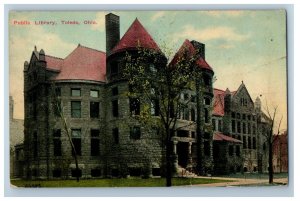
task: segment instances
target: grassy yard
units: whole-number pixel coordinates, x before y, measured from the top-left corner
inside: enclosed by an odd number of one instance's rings
[[[16,180],[11,180],[11,184],[15,186],[22,187],[164,187],[166,182],[165,178],[148,178],[150,179],[132,178],[125,179],[108,179],[86,180],[81,180],[77,183],[76,180],[62,180],[40,181]],[[172,186],[179,186],[199,184],[217,183],[222,182],[233,182],[231,181],[224,180],[205,178],[206,179],[200,178],[172,178]]]

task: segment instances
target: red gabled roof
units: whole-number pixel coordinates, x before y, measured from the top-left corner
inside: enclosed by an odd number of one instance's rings
[[[190,41],[186,39],[182,45],[179,49],[170,63],[171,65],[175,65],[177,63],[182,59],[190,59],[194,57],[197,51],[196,50],[192,43]],[[205,69],[212,70],[212,69],[208,63],[206,62],[204,58],[200,57],[198,59],[197,57],[196,63],[199,67]],[[188,58],[183,58],[186,57]]]
[[[242,141],[236,139],[229,136],[227,136],[220,132],[216,132],[218,133],[214,133],[213,136],[213,140],[216,141],[224,141],[236,143],[242,143]]]
[[[224,101],[225,91],[218,89],[214,89],[213,91],[214,95],[213,108],[213,115],[222,116],[224,116]]]
[[[45,55],[45,59],[47,64],[47,68],[51,70],[60,70],[63,64],[63,59],[61,58],[51,56],[47,55]]]
[[[214,88],[213,91],[214,95],[213,108],[213,115],[220,116],[224,116],[224,99],[226,91],[219,89]],[[230,92],[232,96],[236,94],[236,91]]]
[[[113,49],[111,53],[114,53],[130,49],[135,49],[139,47],[150,49],[152,49],[160,51],[160,49],[156,43],[151,36],[139,21],[140,20],[136,19],[135,20],[121,39],[118,43]]]
[[[57,77],[53,78],[56,80],[85,80],[105,82],[106,68],[106,53],[93,49],[79,45],[78,47],[65,58],[60,69],[60,72]]]

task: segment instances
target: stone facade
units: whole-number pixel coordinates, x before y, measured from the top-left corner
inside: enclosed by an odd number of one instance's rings
[[[9,135],[10,143],[10,177],[19,177],[22,175],[22,171],[20,166],[22,163],[22,156],[21,158],[17,157],[19,156],[19,148],[15,148],[20,146],[24,140],[24,134],[23,136],[24,130],[24,120],[20,119],[15,119],[13,113],[14,115],[14,101],[12,96],[10,96],[9,99],[10,113],[9,111],[10,119],[10,137]]]
[[[31,60],[24,63],[24,88],[25,126],[24,157],[26,162],[24,166],[24,178],[31,179],[48,179],[75,178],[75,166],[72,149],[68,135],[69,134],[76,151],[81,178],[144,176],[160,176],[164,174],[165,158],[165,150],[161,131],[156,124],[150,125],[144,125],[135,119],[130,110],[130,99],[126,95],[129,91],[128,82],[122,78],[122,71],[124,67],[124,60],[128,53],[134,57],[138,53],[134,46],[129,47],[126,33],[120,41],[128,47],[124,49],[118,49],[119,40],[119,17],[109,13],[106,17],[107,37],[107,54],[79,45],[67,58],[62,59],[46,55],[44,51],[35,49],[32,53]],[[197,106],[195,102],[189,103],[188,112],[182,112],[178,120],[177,128],[185,127],[175,132],[172,138],[175,168],[179,166],[195,170],[200,160],[204,171],[200,174],[213,173],[213,138],[211,126],[211,112],[213,93],[212,82],[213,72],[211,68],[207,68],[202,70],[201,84],[199,91],[199,95],[203,101],[197,113]],[[136,19],[127,33],[142,34],[147,41],[137,41],[147,48],[157,47],[152,38]],[[200,50],[201,62],[205,62],[204,44],[192,41],[193,48]],[[167,61],[162,53],[157,61],[159,63],[150,63],[156,66],[165,65]],[[183,98],[195,96],[196,91],[191,90],[183,93]],[[202,118],[198,122],[201,135],[197,136],[196,119],[197,114]],[[69,132],[65,132],[67,127]]]
[[[265,133],[267,129],[263,129],[271,124],[268,119],[261,110],[261,105],[260,100],[258,97],[254,103],[244,83],[242,83],[237,91],[230,92],[229,90],[223,91],[215,89],[215,108],[218,108],[218,99],[221,99],[223,106],[222,110],[215,109],[213,113],[213,126],[215,131],[219,131],[235,139],[242,141],[243,164],[243,168],[239,168],[233,172],[263,172],[267,171],[268,154],[266,144]]]

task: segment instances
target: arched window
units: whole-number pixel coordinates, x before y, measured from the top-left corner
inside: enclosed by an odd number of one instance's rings
[[[211,102],[209,98],[204,98],[204,101],[205,105],[210,105],[210,101]]]

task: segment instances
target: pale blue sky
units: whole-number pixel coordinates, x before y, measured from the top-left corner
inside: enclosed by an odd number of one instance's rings
[[[206,44],[206,60],[213,67],[217,80],[213,86],[224,90],[228,88],[236,91],[243,79],[253,99],[261,94],[263,105],[267,101],[270,107],[278,105],[280,116],[283,115],[283,123],[282,128],[286,128],[287,111],[286,106],[286,23],[285,10],[265,10],[255,11],[246,10],[242,11],[149,11],[113,12],[120,16],[121,37],[133,21],[137,17],[160,46],[164,49],[165,44],[175,52],[185,39],[196,40]],[[39,51],[42,47],[47,54],[63,58],[69,54],[78,44],[105,51],[105,31],[104,12],[10,12],[9,36],[10,40],[10,75],[11,83],[10,94],[14,96],[16,104],[15,116],[23,119],[23,96],[22,91],[23,75],[22,71],[24,61],[29,59],[35,44]],[[37,20],[52,20],[57,22],[56,26],[46,25],[42,26],[34,25],[24,26],[11,24],[13,20],[28,20],[33,23]],[[61,25],[60,20],[78,20],[82,25]],[[98,25],[84,25],[83,20],[95,20]]]

